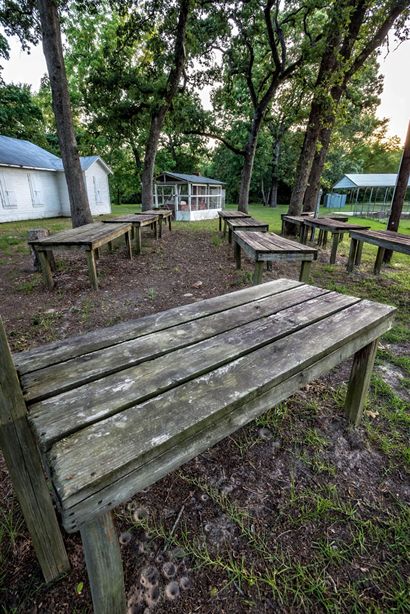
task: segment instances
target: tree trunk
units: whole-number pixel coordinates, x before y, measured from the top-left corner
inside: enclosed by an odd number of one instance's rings
[[[162,127],[166,112],[166,108],[163,106],[159,111],[152,116],[149,135],[146,147],[144,159],[144,164],[142,174],[142,210],[148,210],[153,208],[153,185],[156,155]]]
[[[249,193],[253,167],[259,131],[263,120],[263,113],[256,111],[253,120],[245,150],[243,167],[242,167],[238,210],[248,214]]]
[[[92,218],[83,174],[81,166],[73,123],[61,38],[61,34],[57,3],[44,0],[37,0],[37,6],[39,11],[41,27],[43,50],[47,65],[52,95],[52,103],[56,122],[57,132],[68,190],[73,228],[93,222]]]
[[[316,150],[309,178],[308,185],[305,192],[303,207],[303,212],[311,212],[315,210],[320,188],[320,181],[330,142],[332,131],[334,124],[334,117],[333,119],[332,124],[321,130],[319,140],[320,144],[320,148]]]
[[[403,205],[408,187],[408,183],[410,174],[410,123],[409,121],[404,148],[392,202],[391,211],[387,226],[387,230],[396,232],[398,231]],[[392,250],[385,250],[384,262],[390,262],[392,254]]]
[[[271,186],[269,198],[269,207],[274,208],[277,206],[278,180],[278,171],[280,152],[281,142],[281,138],[275,138],[273,145],[272,167],[271,180]]]

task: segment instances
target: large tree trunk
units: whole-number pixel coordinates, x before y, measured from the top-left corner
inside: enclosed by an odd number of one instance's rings
[[[269,207],[273,208],[277,206],[278,180],[278,171],[280,152],[281,142],[280,138],[275,138],[273,145],[272,167],[271,180],[271,187],[269,197]]]
[[[58,137],[68,190],[73,228],[93,222],[91,215],[85,183],[80,161],[74,129],[62,47],[59,17],[56,2],[44,0],[37,0],[37,5],[40,17],[43,49],[46,60],[49,75],[52,94],[52,102],[56,123]]]
[[[142,174],[142,210],[148,210],[153,208],[153,185],[156,155],[162,127],[166,112],[165,107],[162,107],[159,112],[154,114],[151,119],[150,131],[145,151],[143,171]]]
[[[332,123],[325,128],[321,130],[319,139],[320,147],[316,151],[310,173],[307,187],[305,193],[303,205],[303,212],[310,212],[315,211],[320,189],[320,181],[323,169],[330,143],[332,131],[334,124],[334,117]]]
[[[255,112],[250,131],[247,144],[245,148],[244,159],[241,175],[238,210],[247,213],[248,211],[249,196],[250,186],[255,155],[258,137],[263,118],[263,112],[257,110]]]
[[[410,123],[409,121],[406,137],[403,153],[392,202],[391,211],[387,226],[387,230],[397,232],[399,227],[400,219],[410,176]],[[386,250],[384,257],[384,262],[390,262],[392,254],[392,250]]]

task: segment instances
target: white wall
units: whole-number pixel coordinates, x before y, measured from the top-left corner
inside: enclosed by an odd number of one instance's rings
[[[109,213],[111,213],[111,203],[109,189],[108,176],[106,171],[100,161],[96,161],[89,167],[85,173],[86,184],[90,207],[93,215],[99,215]]]
[[[59,173],[51,171],[43,171],[4,167],[0,167],[0,222],[52,217],[58,217],[61,213],[60,196],[56,179]]]

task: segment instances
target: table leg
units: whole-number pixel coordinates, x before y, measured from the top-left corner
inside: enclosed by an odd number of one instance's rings
[[[118,539],[110,511],[95,518],[82,526],[80,530],[92,597],[94,612],[100,614],[124,614],[126,610],[126,602],[121,554]]]
[[[328,233],[327,231],[323,231],[323,240],[322,238],[323,243],[323,247],[326,247],[328,240]]]
[[[161,216],[158,220],[158,234],[159,238],[162,238],[162,220]]]
[[[300,226],[299,233],[299,237],[300,243],[305,244],[306,244],[308,231],[304,224],[302,223]]]
[[[357,352],[354,356],[345,403],[345,412],[348,420],[356,426],[359,424],[362,414],[368,390],[371,375],[377,350],[377,346],[378,340],[375,340]]]
[[[323,231],[324,230],[320,229],[318,235],[318,246],[322,246],[323,240]]]
[[[224,219],[223,224],[223,237],[227,236],[226,235],[227,229],[227,221],[228,220]]]
[[[229,227],[228,232],[228,242],[231,243],[232,243],[232,229],[233,228]]]
[[[379,247],[378,250],[375,263],[374,266],[374,274],[376,275],[380,274],[382,263],[383,265],[383,261],[385,250],[385,248]]]
[[[263,261],[255,261],[255,266],[253,278],[253,285],[257,285],[261,283],[262,282],[263,266]]]
[[[142,234],[141,230],[141,226],[139,226],[135,228],[135,247],[136,253],[138,256],[141,252]]]
[[[171,220],[172,216],[170,214],[168,217],[168,221],[169,231],[171,231]]]
[[[362,241],[358,241],[358,244],[356,252],[355,261],[355,265],[359,266],[361,263],[361,262],[363,247],[364,242]]]
[[[234,255],[237,269],[241,269],[241,249],[239,243],[236,241],[234,241]]]
[[[131,259],[132,259],[132,248],[131,231],[127,231],[125,234],[125,241],[127,250],[128,258]]]
[[[285,224],[283,219],[282,218],[281,225],[281,235],[284,236],[285,236]]]
[[[50,263],[48,258],[46,252],[41,250],[37,250],[38,260],[39,260],[43,277],[45,283],[50,290],[54,288],[54,283],[51,270]]]
[[[301,267],[300,272],[299,281],[306,283],[308,283],[310,277],[311,265],[312,261],[310,260],[306,260],[301,262]]]
[[[357,240],[352,238],[351,240],[349,256],[347,266],[347,272],[351,272],[354,270],[354,266],[356,262],[356,257],[358,246],[358,242]]]
[[[94,250],[91,249],[86,251],[87,260],[90,280],[92,286],[94,290],[98,290],[98,280],[96,266],[94,251]]]
[[[335,264],[336,260],[337,250],[339,243],[339,233],[333,233],[332,242],[332,246],[330,260],[330,264]]]
[[[108,248],[109,252],[112,252],[113,250],[113,245],[112,241],[109,241],[108,244]]]
[[[156,220],[153,225],[153,235],[156,240],[158,239],[158,227],[157,220]]]
[[[219,232],[223,231],[222,230],[222,219],[220,215],[219,217]]]

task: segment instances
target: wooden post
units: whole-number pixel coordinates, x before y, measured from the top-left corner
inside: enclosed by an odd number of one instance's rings
[[[354,356],[345,403],[345,409],[346,415],[350,422],[357,426],[360,422],[367,394],[377,349],[378,340],[377,339],[357,352]]]
[[[136,253],[138,256],[141,252],[141,248],[142,236],[141,226],[137,226],[139,227],[135,227],[135,245]]]
[[[255,261],[255,266],[253,278],[253,285],[257,285],[261,283],[262,282],[263,266],[263,261]]]
[[[91,249],[86,251],[87,262],[88,266],[89,276],[91,284],[94,290],[98,290],[98,280],[96,266],[94,251],[95,250]]]
[[[112,252],[113,250],[113,244],[111,240],[109,243],[108,241],[108,248],[109,252]]]
[[[336,262],[337,249],[339,244],[339,233],[335,232],[337,233],[333,233],[332,242],[332,246],[330,260],[330,264],[335,264]]]
[[[328,232],[324,230],[323,233],[323,237],[322,241],[323,247],[326,247],[328,240]]]
[[[128,257],[130,259],[132,259],[132,245],[131,236],[131,232],[130,230],[125,233],[125,240]]]
[[[69,570],[70,566],[44,474],[38,448],[32,431],[28,423],[26,406],[3,326],[0,319],[0,444],[9,472],[14,491],[20,504],[26,524],[32,538],[34,548],[46,582],[53,581]]]
[[[234,255],[237,269],[241,269],[241,248],[238,242],[236,241],[234,241]]]
[[[35,228],[28,230],[28,241],[40,240],[45,238],[49,236],[49,230],[44,228]],[[35,271],[41,271],[41,266],[39,261],[37,252],[34,246],[33,247],[29,242],[29,246],[32,254],[33,260],[33,267]],[[47,250],[46,253],[50,265],[51,271],[56,271],[56,266],[54,256],[52,250]]]
[[[355,261],[355,265],[358,266],[362,263],[361,262],[363,247],[364,242],[362,241],[358,241],[358,243],[356,251]]]
[[[378,250],[375,263],[374,266],[374,274],[376,275],[380,274],[382,264],[383,264],[385,249],[379,246]]]
[[[158,241],[158,220],[157,218],[153,224],[153,235],[156,241],[157,239]]]
[[[300,272],[299,281],[306,283],[308,283],[310,277],[311,265],[312,261],[310,260],[305,260],[301,262],[301,267]]]
[[[217,216],[219,217],[219,232],[223,231],[222,230],[222,218],[221,216]]]
[[[228,242],[231,243],[232,243],[232,228],[230,227],[228,227]]]
[[[158,216],[157,220],[158,226],[158,237],[161,238],[162,238],[162,216]]]
[[[354,269],[358,244],[357,240],[352,238],[351,241],[349,255],[348,262],[346,267],[348,272],[352,272]]]
[[[325,232],[321,229],[319,229],[318,238],[318,246],[321,246],[323,242],[323,232]]]
[[[223,236],[226,237],[227,228],[228,228],[227,224],[227,220],[228,219],[224,218],[223,225]]]
[[[95,614],[126,614],[126,604],[121,554],[118,539],[110,511],[84,524],[80,530],[92,596],[94,610]]]
[[[36,248],[37,253],[38,257],[41,267],[43,279],[49,290],[53,289],[54,285],[50,264],[46,252]]]
[[[168,217],[168,221],[169,231],[173,230],[172,229],[171,224],[171,220],[172,216],[170,214]]]

